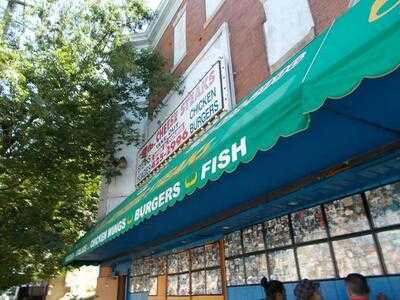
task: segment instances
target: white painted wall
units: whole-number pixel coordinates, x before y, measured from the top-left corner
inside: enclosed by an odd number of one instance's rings
[[[264,29],[266,37],[268,60],[269,66],[275,66],[274,70],[280,66],[276,66],[279,62],[284,63],[284,59],[286,54],[290,53],[291,50],[304,40],[314,29],[314,24],[308,0],[262,0],[263,2],[266,14],[266,21],[264,25]]]
[[[125,198],[135,191],[136,185],[136,164],[138,148],[134,145],[130,145],[128,146],[122,146],[120,151],[114,156],[117,158],[125,157],[127,161],[127,168],[121,170],[121,175],[116,177],[112,178],[110,183],[103,182],[100,196],[100,200],[98,208],[98,218],[99,220],[103,218],[122,202]],[[139,125],[139,129],[144,135],[147,122],[145,119]]]
[[[174,92],[167,96],[163,101],[164,105],[161,109],[156,118],[152,121],[143,121],[141,125],[142,132],[149,138],[159,127],[162,123],[175,109],[185,97],[186,95],[208,71],[215,62],[222,57],[225,61],[227,67],[230,86],[229,87],[230,101],[226,107],[229,111],[234,105],[234,94],[231,58],[230,54],[228,26],[225,22],[221,27],[184,74],[184,91],[182,95]],[[122,171],[122,175],[112,179],[111,184],[104,184],[102,195],[102,200],[99,206],[99,220],[109,213],[128,196],[135,191],[136,179],[136,167],[137,153],[138,149],[134,146],[128,147],[124,147],[122,151],[116,155],[117,158],[124,156],[127,161],[127,168]]]

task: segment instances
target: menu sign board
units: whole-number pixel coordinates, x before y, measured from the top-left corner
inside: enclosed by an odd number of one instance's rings
[[[222,61],[217,61],[191,91],[188,93],[180,104],[153,135],[138,152],[137,169],[136,175],[138,184],[142,181],[163,162],[171,156],[199,130],[203,127],[224,109],[224,88],[226,88],[226,77],[221,71],[226,69]]]

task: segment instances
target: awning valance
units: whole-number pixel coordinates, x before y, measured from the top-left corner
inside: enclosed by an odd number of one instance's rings
[[[217,181],[224,172],[231,173],[242,163],[250,163],[259,151],[266,151],[273,147],[281,137],[288,137],[307,129],[310,121],[310,113],[316,111],[323,106],[327,99],[342,98],[354,91],[364,78],[381,77],[395,70],[400,65],[400,0],[366,0],[361,2],[344,15],[336,20],[328,29],[294,57],[282,68],[262,83],[214,127],[188,148],[182,151],[142,187],[131,195],[110,214],[82,238],[66,258],[65,262],[69,263],[107,243],[148,219],[172,207],[179,201],[184,201],[188,196],[205,187],[208,181]]]

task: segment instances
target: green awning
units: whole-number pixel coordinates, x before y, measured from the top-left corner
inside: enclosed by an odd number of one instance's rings
[[[310,113],[322,107],[327,99],[341,98],[354,91],[364,78],[381,77],[397,69],[400,63],[400,0],[363,0],[343,16],[337,19],[328,29],[288,62],[285,66],[271,76],[261,84],[250,94],[242,100],[239,106],[227,115],[217,124],[192,145],[178,154],[155,176],[142,187],[131,195],[110,214],[82,238],[66,258],[64,263],[69,263],[105,244],[148,219],[174,206],[177,201],[184,201],[185,197],[204,187],[209,180],[217,181],[224,172],[234,172],[238,164],[251,162],[259,150],[266,151],[274,146],[280,137],[288,137],[308,128],[310,119]]]

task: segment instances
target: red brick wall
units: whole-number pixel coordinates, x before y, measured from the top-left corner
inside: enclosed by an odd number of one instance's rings
[[[234,76],[235,91],[237,102],[246,95],[270,74],[267,59],[267,52],[263,27],[265,20],[265,12],[260,0],[225,0],[222,6],[212,19],[206,25],[205,0],[186,0],[182,5],[186,4],[187,36],[187,54],[174,72],[181,75],[190,65],[218,29],[222,23],[227,22],[230,34],[230,43]],[[309,0],[315,24],[317,34],[324,30],[336,16],[341,14],[347,9],[349,0]],[[157,47],[167,60],[169,70],[173,69],[173,28],[171,24],[164,33]]]
[[[339,16],[348,9],[349,4],[350,0],[309,0],[310,6],[313,16],[317,35],[323,31],[331,24],[335,17]]]

